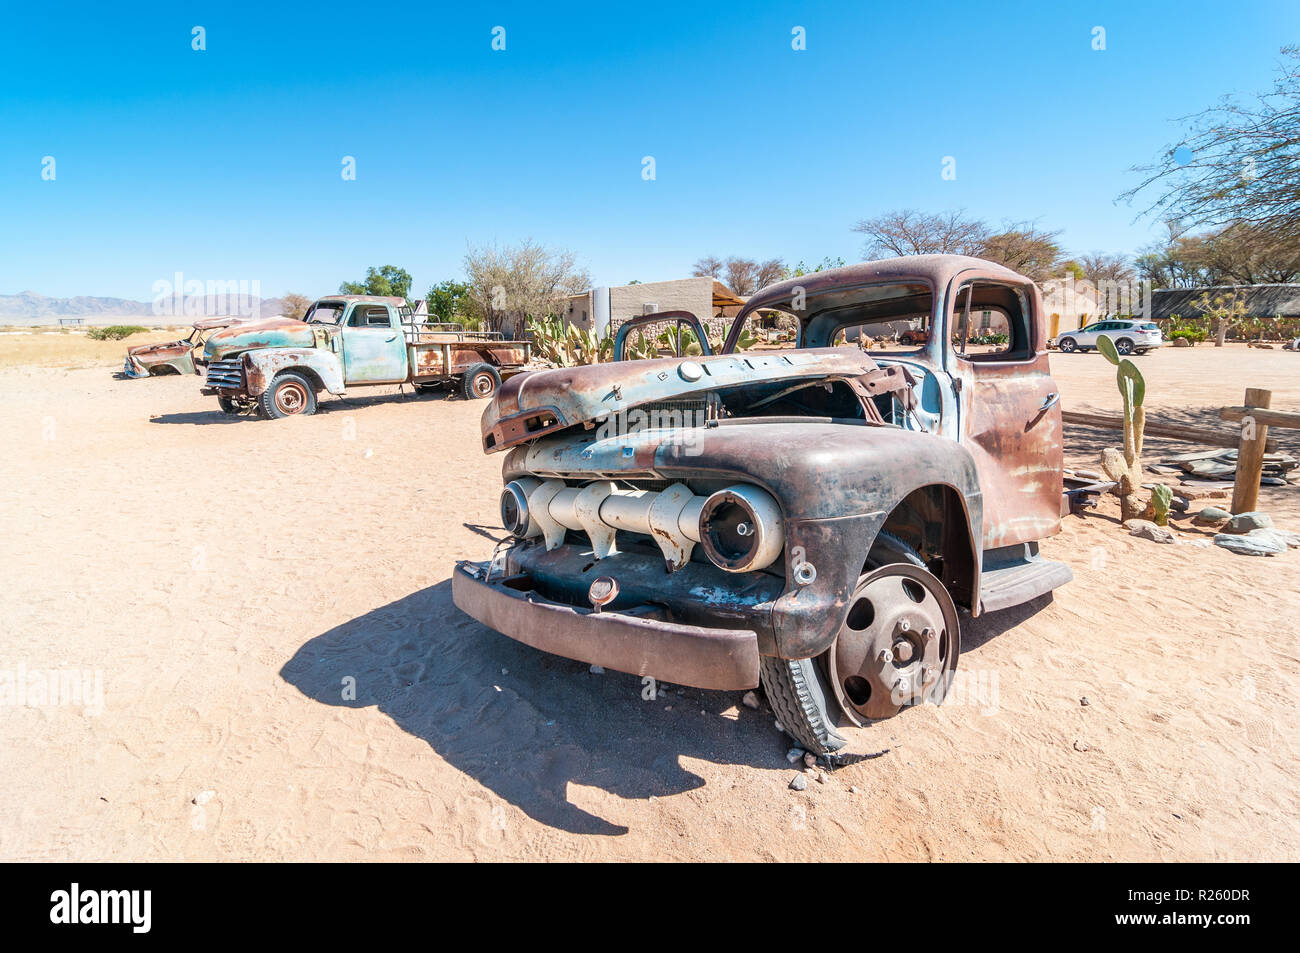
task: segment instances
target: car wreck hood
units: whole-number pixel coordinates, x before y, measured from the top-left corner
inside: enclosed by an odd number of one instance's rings
[[[218,331],[209,337],[205,347],[205,358],[209,361],[221,359],[226,355],[251,349],[269,347],[312,347],[315,341],[312,326],[298,320],[289,318],[274,318],[267,320],[237,324]]]
[[[761,382],[834,377],[855,378],[877,369],[876,363],[865,352],[853,347],[773,351],[753,351],[699,358],[636,360],[556,369],[519,374],[506,381],[484,411],[481,424],[485,452],[498,452],[578,424],[591,424],[616,413],[667,400],[685,398],[713,390]]]

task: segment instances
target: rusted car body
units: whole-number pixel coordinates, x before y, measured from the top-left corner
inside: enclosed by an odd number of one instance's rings
[[[194,322],[191,334],[183,340],[147,345],[141,345],[128,348],[124,368],[125,376],[131,378],[177,374],[185,375],[200,373],[204,365],[203,350],[210,332],[246,321],[243,317],[228,316],[202,319]]]
[[[418,322],[403,298],[342,294],[317,300],[308,310],[302,321],[280,318],[219,332],[208,340],[204,354],[208,364],[204,394],[218,397],[222,409],[230,414],[252,409],[272,418],[315,413],[320,392],[343,395],[349,387],[410,383],[418,389],[457,382],[466,397],[489,397],[497,391],[502,379],[522,369],[530,360],[530,342],[503,340],[500,334],[464,331],[455,325],[432,325]]]
[[[784,729],[810,750],[827,753],[846,744],[837,728],[889,716],[914,703],[942,700],[957,668],[962,612],[974,615],[1023,603],[1070,581],[1069,567],[1039,557],[1038,541],[1059,531],[1063,489],[1061,420],[1039,293],[1032,281],[998,265],[964,256],[919,256],[867,263],[808,275],[767,287],[749,298],[718,355],[623,362],[532,373],[508,381],[482,415],[483,450],[504,453],[501,516],[511,537],[489,562],[461,562],[453,574],[453,599],[463,611],[512,638],[551,652],[622,671],[705,688],[742,689],[763,685]],[[788,350],[735,350],[747,321],[761,310],[782,310],[798,320],[799,346]],[[848,330],[866,336],[919,314],[934,330],[916,350],[882,351],[830,345]],[[1012,331],[1001,350],[967,350],[971,311],[1002,311]]]

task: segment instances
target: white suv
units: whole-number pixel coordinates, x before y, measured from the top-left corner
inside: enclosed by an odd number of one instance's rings
[[[1051,342],[1064,353],[1096,349],[1099,337],[1111,338],[1119,355],[1142,354],[1151,349],[1161,347],[1163,343],[1161,330],[1154,322],[1135,320],[1104,320],[1095,322],[1075,331],[1061,333]]]

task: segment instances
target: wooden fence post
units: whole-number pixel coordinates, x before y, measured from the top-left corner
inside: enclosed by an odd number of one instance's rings
[[[1242,431],[1238,451],[1231,509],[1232,514],[1252,511],[1257,507],[1268,426],[1255,420],[1250,414],[1250,408],[1269,409],[1271,401],[1271,390],[1248,388],[1245,393],[1246,414],[1242,420]]]

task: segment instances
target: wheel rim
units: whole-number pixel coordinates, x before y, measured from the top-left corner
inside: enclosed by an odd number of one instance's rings
[[[1117,344],[1116,347],[1117,353],[1124,355],[1131,353],[1133,346],[1130,342],[1122,341]]]
[[[1068,339],[1061,342],[1060,347],[1061,350],[1067,353],[1073,351],[1075,347],[1075,341]]]
[[[277,410],[286,415],[294,415],[300,413],[305,409],[308,398],[307,388],[297,381],[289,381],[280,385],[275,394],[275,403]]]
[[[495,389],[495,381],[491,374],[485,372],[475,375],[471,383],[472,388],[475,394],[480,397],[486,397],[491,396]]]
[[[855,724],[890,717],[902,709],[928,700],[938,704],[946,695],[959,655],[959,622],[953,602],[941,583],[930,573],[918,567],[899,563],[880,567],[860,579],[852,597],[849,612],[828,655],[831,684],[844,713]]]

